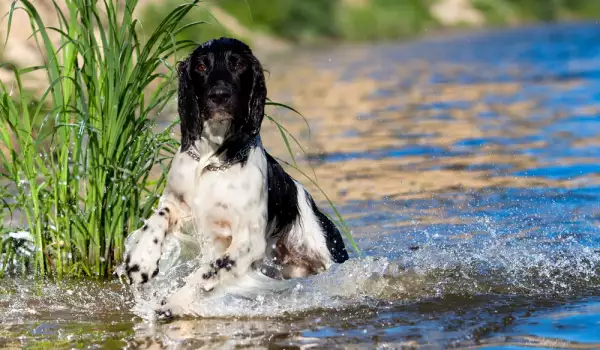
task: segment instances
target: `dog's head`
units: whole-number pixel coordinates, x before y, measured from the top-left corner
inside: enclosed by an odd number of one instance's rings
[[[233,143],[242,143],[257,135],[264,117],[264,107],[267,91],[262,66],[249,47],[241,41],[230,38],[220,38],[208,41],[198,47],[183,61],[178,63],[179,83],[178,99],[179,101],[178,110],[181,121],[182,143],[182,150],[186,150],[194,141],[201,138],[206,127],[223,133],[223,152]]]

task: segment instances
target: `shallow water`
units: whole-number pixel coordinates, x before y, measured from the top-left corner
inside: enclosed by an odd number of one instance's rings
[[[294,105],[308,118],[310,134],[303,120],[280,110],[270,111],[307,147],[307,157],[298,150],[299,160],[311,160],[318,182],[337,206],[353,232],[362,254],[322,275],[295,284],[286,292],[249,300],[237,298],[210,299],[202,306],[203,319],[150,323],[136,315],[131,293],[116,281],[100,284],[93,282],[44,282],[4,280],[0,286],[0,347],[44,346],[81,347],[93,345],[109,348],[194,348],[203,347],[338,348],[466,348],[479,347],[509,349],[538,347],[600,349],[600,53],[600,25],[581,23],[525,28],[406,43],[348,47],[294,53],[293,57],[273,58],[268,65],[271,72],[268,84],[271,98]],[[277,129],[266,121],[263,137],[269,150],[287,160]],[[323,197],[302,175],[289,170],[322,201]]]

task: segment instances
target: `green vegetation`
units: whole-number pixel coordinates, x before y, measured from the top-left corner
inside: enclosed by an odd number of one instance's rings
[[[432,16],[429,9],[434,0],[406,0],[402,1],[392,0],[371,0],[368,6],[363,6],[345,7],[337,13],[336,21],[339,32],[344,39],[349,40],[366,40],[389,39],[396,39],[423,32],[425,30],[436,26],[437,22]]]
[[[333,35],[329,24],[331,15],[333,11],[331,7],[335,2],[326,2],[319,0],[306,0],[300,1],[290,0],[267,1],[263,0],[223,0],[219,1],[204,1],[184,19],[182,23],[191,23],[197,21],[205,22],[201,31],[195,28],[184,31],[178,35],[178,39],[191,39],[202,41],[221,36],[234,36],[247,42],[252,39],[233,34],[212,15],[210,10],[212,6],[217,5],[231,15],[242,25],[247,28],[274,36],[294,40],[316,36]],[[154,28],[153,24],[158,22],[163,18],[165,11],[182,3],[182,0],[166,0],[158,5],[150,5],[144,10],[141,21],[146,29],[152,31]]]
[[[209,14],[210,6],[217,6],[224,10],[246,28],[255,31],[294,42],[303,42],[323,39],[330,40],[348,40],[387,39],[413,35],[437,24],[429,12],[429,6],[436,0],[378,0],[366,1],[364,5],[348,5],[339,0],[222,0],[209,0],[200,5],[198,9],[189,14],[183,21],[191,22],[200,20],[208,22],[210,29],[204,29],[199,33],[193,30],[189,30],[181,34],[178,38],[198,38],[203,39],[223,35],[232,35],[228,30]],[[142,21],[148,29],[152,30],[151,23],[157,23],[170,8],[182,3],[182,0],[167,0],[159,5],[151,5],[143,12]]]
[[[301,42],[325,40],[348,41],[382,40],[395,39],[420,34],[428,30],[441,29],[440,21],[433,16],[431,9],[437,3],[444,0],[276,0],[205,0],[198,9],[191,12],[183,21],[191,22],[199,20],[211,23],[200,31],[188,30],[178,38],[206,38],[230,34],[226,25],[222,25],[208,13],[207,8],[218,6],[243,26],[253,32],[259,32],[292,42]],[[484,16],[487,25],[502,25],[536,21],[566,20],[576,18],[600,18],[600,1],[590,0],[470,0],[470,4]],[[142,21],[148,29],[153,29],[152,23],[158,23],[165,13],[175,6],[181,4],[184,0],[165,0],[159,4],[150,6],[143,12]],[[246,40],[253,38],[240,38]]]
[[[148,216],[164,183],[164,171],[151,178],[150,171],[156,163],[165,166],[165,156],[174,152],[176,144],[170,135],[170,129],[154,133],[151,114],[161,110],[174,95],[170,73],[159,73],[158,68],[177,50],[192,44],[185,41],[174,41],[168,33],[176,32],[181,18],[192,8],[193,4],[179,6],[170,13],[143,46],[138,39],[138,23],[131,16],[137,0],[130,0],[119,10],[117,1],[106,1],[102,9],[92,0],[67,1],[68,14],[56,7],[60,28],[49,28],[44,25],[34,5],[27,0],[13,3],[8,18],[8,36],[14,11],[26,11],[36,32],[36,42],[49,59],[44,67],[13,68],[17,87],[0,85],[0,149],[0,166],[3,183],[9,183],[4,198],[9,199],[3,212],[22,213],[26,230],[32,234],[35,248],[32,266],[38,274],[80,274],[106,276],[121,257],[125,235],[138,227],[143,217]],[[31,110],[31,101],[21,83],[26,74],[35,70],[43,70],[47,74],[50,84],[41,97],[37,108]],[[60,34],[60,45],[55,46],[50,39],[50,31]],[[7,268],[11,253],[8,249],[2,269]],[[10,247],[10,239],[2,239],[3,247]],[[11,98],[12,88],[16,89],[18,100]]]
[[[499,25],[512,24],[526,22],[549,21],[558,21],[574,19],[591,19],[600,17],[600,2],[593,0],[471,0],[474,7],[484,15],[488,24],[493,25]]]
[[[126,235],[138,228],[153,209],[164,186],[171,157],[179,146],[171,134],[176,122],[159,131],[153,117],[161,113],[176,96],[174,64],[178,54],[196,46],[196,41],[176,38],[179,33],[198,24],[181,22],[199,0],[173,7],[155,27],[154,31],[141,40],[140,24],[132,15],[138,0],[107,0],[103,2],[92,0],[66,0],[66,13],[54,2],[60,25],[57,29],[45,26],[35,6],[28,0],[13,2],[8,17],[8,36],[15,11],[26,11],[34,28],[36,42],[48,59],[44,66],[20,68],[4,62],[0,67],[13,69],[16,80],[15,86],[0,85],[0,193],[3,204],[0,211],[0,276],[8,272],[26,272],[33,268],[36,274],[61,276],[82,275],[101,277],[109,276],[122,257]],[[46,73],[50,83],[41,96],[32,96],[23,88],[22,81],[29,73],[39,70]],[[283,125],[276,124],[293,159],[289,138],[296,141]],[[21,230],[6,227],[5,218],[20,218]],[[350,231],[330,201],[345,234]],[[60,35],[57,45],[50,40],[51,31]]]
[[[236,18],[245,26],[263,31],[268,34],[296,41],[303,39],[315,37],[328,37],[337,35],[335,29],[331,24],[332,17],[336,10],[336,1],[308,0],[299,1],[293,0],[268,1],[262,0],[245,0],[241,2],[244,6],[240,5],[240,0],[219,0],[214,2]]]
[[[216,37],[233,35],[222,24],[221,26],[201,1],[189,14],[183,17],[180,21],[181,28],[186,28],[175,35],[177,40],[191,40],[199,42],[203,42]],[[181,0],[166,0],[159,5],[151,4],[144,8],[140,20],[143,29],[145,33],[150,33],[154,32],[159,24],[165,16],[170,11],[185,2]],[[202,23],[201,28],[192,23]],[[237,39],[246,40],[249,38],[242,38]]]

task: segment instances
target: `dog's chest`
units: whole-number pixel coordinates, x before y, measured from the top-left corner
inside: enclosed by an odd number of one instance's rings
[[[262,175],[262,171],[253,162],[249,162],[242,166],[239,163],[227,169],[214,171],[198,169],[196,178],[194,196],[195,204],[199,204],[206,209],[221,204],[225,204],[229,207],[244,211],[251,211],[261,204],[266,197],[265,189],[266,185],[265,179]]]

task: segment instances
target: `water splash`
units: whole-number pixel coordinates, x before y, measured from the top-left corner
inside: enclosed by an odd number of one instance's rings
[[[393,241],[394,235],[383,234],[388,241],[380,242],[376,236],[370,241],[363,240],[361,244],[369,246],[377,245],[387,247],[384,254],[353,258],[341,265],[334,265],[329,271],[309,278],[284,281],[271,280],[257,272],[250,273],[236,283],[209,293],[199,292],[195,300],[190,300],[189,312],[201,317],[273,317],[325,309],[343,309],[373,305],[383,302],[402,303],[455,295],[471,296],[485,294],[496,295],[545,296],[578,296],[590,294],[600,286],[600,254],[594,249],[572,238],[555,241],[536,236],[531,237],[504,235],[496,222],[488,217],[476,221],[487,233],[478,239],[449,241],[432,232],[420,232],[429,238],[416,249],[407,251],[404,245]],[[161,273],[146,292],[138,295],[134,312],[143,318],[152,318],[161,300],[183,283],[183,277],[199,265],[195,259],[181,259],[182,244],[176,238],[168,242],[168,251],[161,263]],[[256,290],[258,284],[264,288]]]

